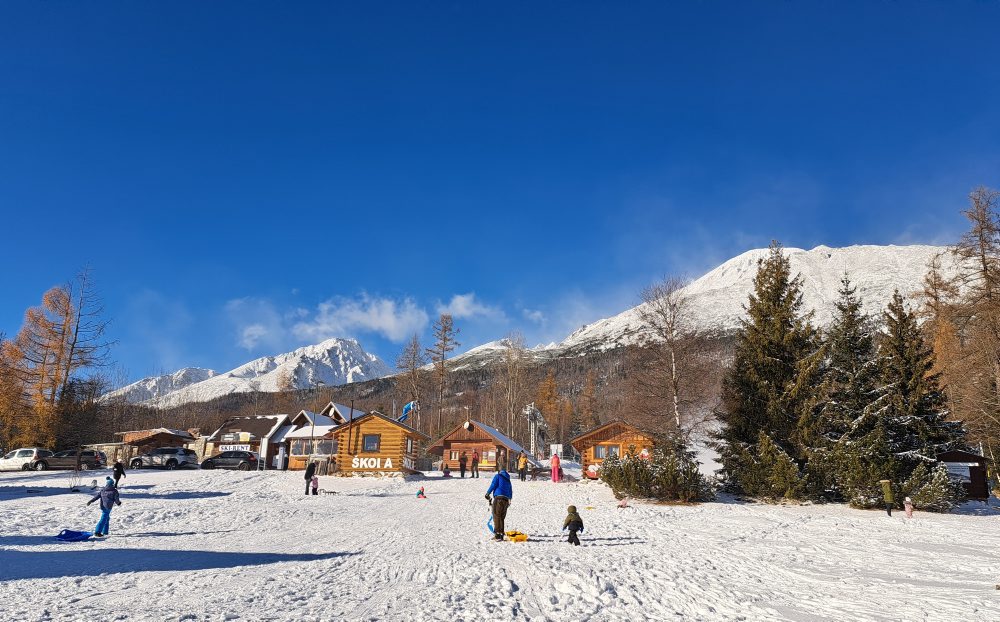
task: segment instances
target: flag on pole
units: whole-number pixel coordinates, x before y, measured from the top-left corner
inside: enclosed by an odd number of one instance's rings
[[[413,409],[417,407],[417,401],[415,400],[404,405],[402,410],[402,414],[397,421],[402,422],[406,420]]]

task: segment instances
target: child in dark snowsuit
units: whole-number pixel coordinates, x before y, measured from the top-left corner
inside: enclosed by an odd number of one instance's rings
[[[119,479],[126,477],[124,464],[119,460],[114,464],[113,469],[113,474],[115,486],[117,488],[119,484]]]
[[[571,505],[568,508],[568,514],[564,522],[563,530],[569,529],[569,535],[568,542],[576,546],[580,545],[580,541],[577,535],[577,532],[582,532],[584,528],[583,522],[575,506]]]
[[[115,505],[121,506],[119,494],[117,489],[111,477],[106,477],[106,486],[87,503],[88,506],[95,501],[100,500],[100,507],[102,511],[102,515],[95,529],[94,536],[101,537],[108,535],[109,531],[110,515],[112,510]]]

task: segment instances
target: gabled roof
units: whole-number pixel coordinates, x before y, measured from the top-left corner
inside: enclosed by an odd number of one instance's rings
[[[288,415],[282,414],[269,415],[234,417],[227,420],[207,439],[210,443],[217,441],[221,433],[235,431],[247,432],[257,438],[270,438],[282,426],[288,424]]]
[[[316,427],[325,426],[331,426],[336,425],[336,422],[328,416],[303,409],[293,417],[291,419],[291,423],[297,427],[309,427],[315,424]]]
[[[329,436],[335,435],[342,430],[346,430],[350,427],[359,423],[370,417],[376,417],[402,428],[427,440],[431,440],[429,436],[405,424],[382,413],[374,410],[360,416],[357,415],[357,409],[355,409],[355,416],[352,423],[346,423],[336,427],[329,432]]]
[[[319,414],[330,418],[339,424],[348,422],[352,417],[352,410],[350,406],[337,403],[331,401],[321,410]],[[363,410],[358,408],[353,408],[353,417],[357,418],[365,414]]]
[[[189,432],[185,430],[166,428],[153,428],[155,429],[137,430],[127,431],[114,433],[117,435],[138,434],[143,433],[147,436],[152,436],[158,434],[170,434],[178,437],[194,439],[194,436]]]
[[[582,451],[578,445],[587,446],[584,442],[590,437],[608,430],[613,427],[619,426],[651,438],[655,437],[655,435],[632,424],[619,420],[614,420],[582,433],[570,440],[570,444],[579,451]]]
[[[537,466],[541,466],[539,462],[531,455],[529,451],[516,442],[494,428],[475,420],[469,420],[474,429],[480,429],[499,444],[514,452],[523,452],[528,458],[531,463]],[[432,446],[427,450],[432,452],[439,447],[443,450],[443,444],[448,437],[465,428],[464,423],[458,425],[432,444]]]
[[[322,438],[328,433],[339,426],[332,424],[330,425],[307,425],[289,432],[285,434],[284,439],[289,440]]]

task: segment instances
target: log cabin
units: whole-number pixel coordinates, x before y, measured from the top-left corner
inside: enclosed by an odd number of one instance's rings
[[[505,462],[506,468],[516,470],[516,456],[523,451],[533,469],[541,468],[541,464],[523,447],[494,428],[478,421],[470,420],[457,426],[437,441],[428,449],[429,453],[442,456],[442,470],[459,471],[460,467],[459,462],[462,452],[466,453],[469,471],[471,468],[471,458],[474,451],[478,451],[480,458],[479,469],[486,471],[496,471],[498,462]]]
[[[634,446],[636,452],[650,454],[655,446],[652,434],[645,432],[630,424],[620,421],[613,421],[592,429],[579,435],[571,440],[571,444],[581,456],[581,469],[584,476],[591,479],[597,479],[600,465],[607,456],[614,454],[620,456]]]
[[[417,472],[416,463],[420,442],[431,440],[427,435],[385,415],[376,411],[371,411],[335,428],[326,434],[326,438],[332,440],[335,447],[335,473],[339,475],[390,474],[412,474]]]

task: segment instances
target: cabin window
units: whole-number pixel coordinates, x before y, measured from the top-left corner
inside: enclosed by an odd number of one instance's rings
[[[406,443],[406,453],[409,454],[413,453],[413,439],[408,437],[407,436]]]
[[[331,455],[337,453],[336,441],[329,439],[318,440],[314,453],[322,455]]]
[[[450,453],[450,460],[455,461],[459,460],[459,452],[456,450],[452,450]]]
[[[620,455],[619,446],[617,445],[596,445],[594,448],[594,459],[604,459],[611,455]]]
[[[307,455],[309,452],[308,445],[308,441],[303,439],[301,440],[293,440],[291,443],[291,455]]]
[[[363,435],[363,452],[378,452],[380,448],[380,435],[376,434]]]

